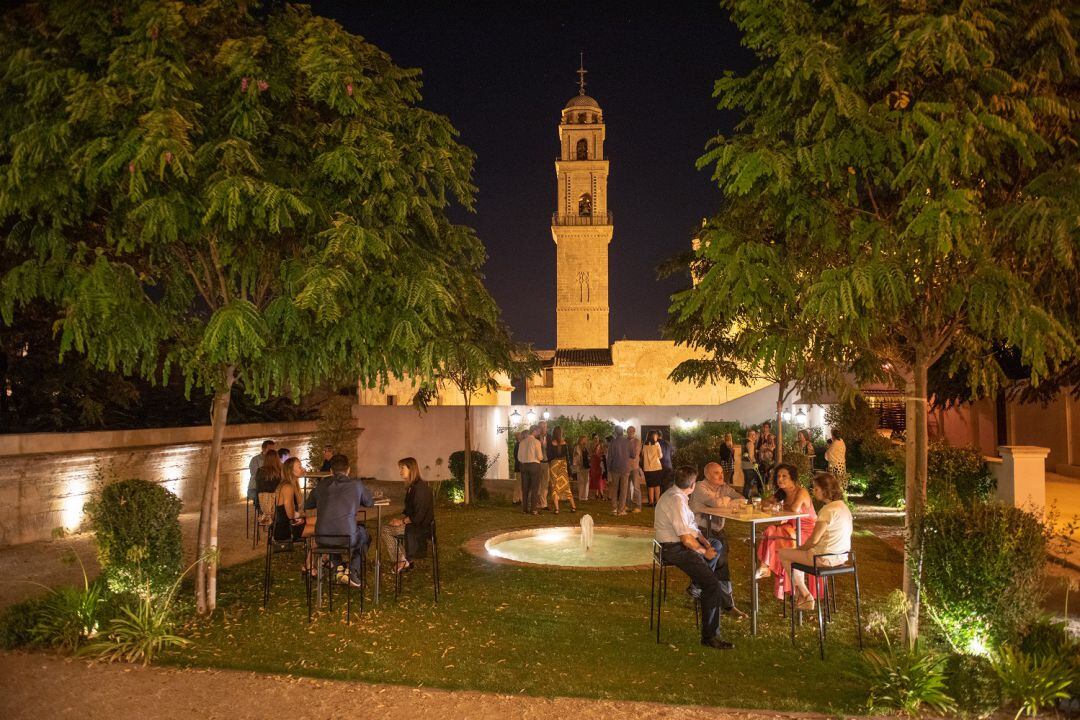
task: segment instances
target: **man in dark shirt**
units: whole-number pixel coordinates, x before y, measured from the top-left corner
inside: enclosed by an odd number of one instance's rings
[[[331,457],[330,466],[333,476],[325,479],[310,493],[305,504],[306,509],[316,508],[317,512],[314,536],[316,543],[328,545],[344,544],[346,539],[353,552],[348,574],[342,572],[338,579],[360,588],[361,580],[362,559],[370,540],[365,526],[357,523],[356,514],[361,508],[373,506],[373,496],[360,479],[350,477],[350,463],[346,456],[339,454]]]
[[[332,446],[326,445],[323,450],[323,455],[322,453],[323,461],[319,472],[331,472],[331,461],[334,455],[334,452]]]

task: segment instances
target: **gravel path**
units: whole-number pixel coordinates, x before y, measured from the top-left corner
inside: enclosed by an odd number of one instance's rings
[[[578,717],[593,720],[759,720],[793,718],[827,718],[816,714],[756,712],[638,702],[532,697],[359,683],[218,670],[194,670],[95,663],[41,653],[0,653],[0,717],[10,720],[21,718],[139,720],[150,716],[158,720],[193,718],[240,720],[279,716],[296,720],[345,717],[364,718],[407,717],[482,720],[564,720]]]

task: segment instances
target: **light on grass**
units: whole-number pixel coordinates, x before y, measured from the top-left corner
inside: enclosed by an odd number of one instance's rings
[[[449,499],[454,504],[462,504],[464,501],[464,489],[460,487],[452,487],[449,491]]]
[[[969,639],[965,648],[966,654],[986,657],[990,657],[990,649],[987,644],[984,636],[980,633],[976,632]]]

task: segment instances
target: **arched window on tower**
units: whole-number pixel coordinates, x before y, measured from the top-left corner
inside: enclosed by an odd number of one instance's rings
[[[592,216],[592,198],[590,193],[583,193],[579,199],[579,216]]]
[[[576,160],[588,160],[588,140],[583,138],[578,141],[576,147]]]
[[[578,118],[578,123],[581,124],[585,124],[586,122],[586,114],[584,113],[579,113]]]
[[[579,302],[591,302],[591,297],[590,278],[588,272],[578,272],[579,294]]]

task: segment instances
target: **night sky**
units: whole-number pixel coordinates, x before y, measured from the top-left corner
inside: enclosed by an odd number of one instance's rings
[[[606,152],[610,161],[609,206],[615,217],[609,264],[610,277],[611,339],[657,339],[671,295],[681,281],[657,281],[655,269],[661,261],[686,249],[702,218],[718,210],[719,195],[707,172],[694,169],[708,139],[718,132],[730,132],[734,117],[718,112],[711,97],[713,83],[726,69],[744,73],[754,59],[739,43],[737,32],[716,2],[643,3],[559,2],[369,2],[313,2],[315,12],[335,19],[389,53],[397,65],[423,69],[424,106],[449,117],[461,134],[460,140],[477,152],[474,183],[479,187],[475,213],[453,214],[454,220],[474,226],[487,248],[486,282],[517,338],[550,349],[555,341],[555,248],[549,228],[556,197],[554,162],[558,152],[557,128],[562,107],[577,91],[578,52],[585,51],[587,92],[599,101],[607,126]]]

